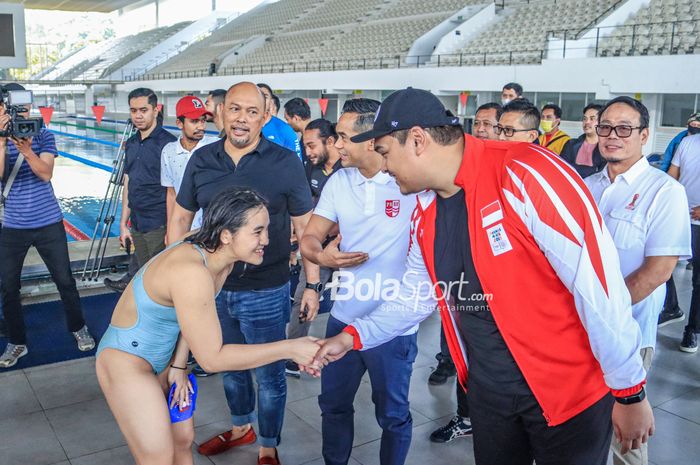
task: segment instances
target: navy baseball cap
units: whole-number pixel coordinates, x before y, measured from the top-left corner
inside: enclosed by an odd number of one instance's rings
[[[351,137],[352,142],[357,143],[384,136],[396,131],[408,129],[417,126],[425,128],[444,126],[461,126],[459,119],[446,109],[440,100],[427,90],[409,88],[397,91],[388,96],[382,103],[376,114],[372,130]]]

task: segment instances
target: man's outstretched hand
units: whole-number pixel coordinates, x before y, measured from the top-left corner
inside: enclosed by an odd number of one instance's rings
[[[329,363],[337,361],[353,348],[353,336],[347,333],[342,332],[335,336],[327,339],[315,341],[320,347],[314,358],[312,365],[299,365],[301,370],[317,378],[320,374],[320,369],[316,367],[324,367]]]

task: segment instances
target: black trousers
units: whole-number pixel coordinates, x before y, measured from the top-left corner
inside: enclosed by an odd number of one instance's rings
[[[700,225],[691,224],[691,240],[693,257],[691,261],[693,265],[692,276],[692,293],[689,316],[687,327],[695,333],[700,333]]]
[[[666,282],[666,295],[663,308],[663,312],[670,313],[674,313],[681,309],[680,308],[678,302],[677,292],[673,276]]]
[[[467,400],[467,394],[462,388],[458,380],[456,380],[457,406],[457,414],[463,418],[469,417],[469,408]],[[438,360],[447,359],[452,361],[448,346],[443,329],[441,327],[440,340],[440,344],[441,352],[437,356]]]
[[[62,221],[42,228],[30,229],[16,229],[3,227],[0,236],[0,274],[4,314],[10,342],[14,344],[26,344],[26,335],[20,295],[21,285],[21,274],[25,257],[30,247],[34,246],[47,267],[58,290],[64,306],[68,330],[72,332],[77,331],[85,324],[75,280],[71,271],[65,232]]]
[[[609,394],[583,412],[561,425],[549,427],[544,419],[542,411],[534,395],[509,395],[500,393],[493,389],[479,386],[473,379],[469,382],[469,405],[473,430],[473,439],[476,465],[531,465],[535,460],[538,465],[606,465],[612,436],[611,414],[614,400]]]

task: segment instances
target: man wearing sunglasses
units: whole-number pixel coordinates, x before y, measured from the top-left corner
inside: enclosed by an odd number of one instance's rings
[[[509,103],[503,108],[503,112],[499,119],[498,125],[494,128],[499,140],[504,141],[535,142],[539,136],[540,114],[537,108],[528,101],[524,99],[517,99]]]
[[[680,257],[685,259],[691,257],[690,240],[690,225],[686,206],[687,199],[682,185],[648,163],[641,150],[648,140],[649,113],[642,103],[629,97],[618,97],[608,102],[599,112],[599,123],[596,127],[601,155],[607,162],[607,168],[586,178],[585,182],[598,205],[604,221],[612,236],[620,259],[620,267],[632,300],[632,313],[642,332],[641,355],[645,370],[650,370],[656,340],[658,316],[663,306],[666,290],[665,283],[670,277]],[[613,465],[648,465],[647,444],[622,455],[620,443],[613,440]]]

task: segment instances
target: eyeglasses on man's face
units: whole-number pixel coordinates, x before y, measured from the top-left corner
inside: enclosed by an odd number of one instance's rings
[[[517,129],[510,127],[504,127],[500,125],[496,125],[494,129],[497,135],[501,135],[501,133],[505,134],[506,137],[512,137],[516,132],[520,132],[537,131],[537,129],[535,128],[523,129]]]
[[[603,137],[609,137],[613,131],[614,131],[617,136],[621,138],[627,138],[631,136],[633,130],[641,130],[645,128],[641,127],[635,127],[628,125],[620,125],[614,126],[607,124],[601,124],[596,126],[596,132],[598,136]]]

